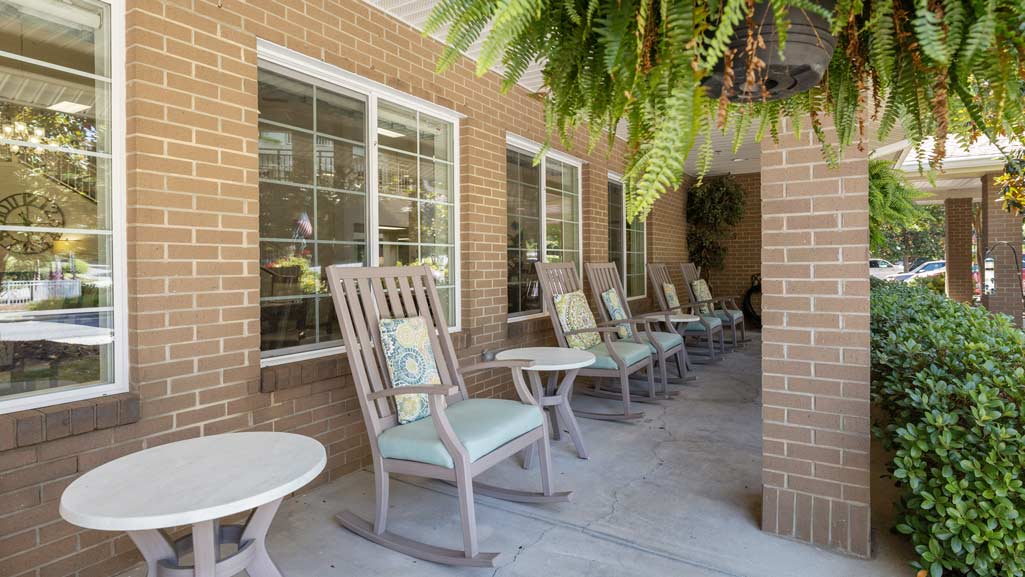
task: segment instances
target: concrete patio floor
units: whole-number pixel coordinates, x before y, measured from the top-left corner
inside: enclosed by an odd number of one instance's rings
[[[505,553],[495,570],[453,568],[416,560],[374,545],[340,528],[332,517],[346,507],[372,519],[373,500],[372,473],[359,472],[284,502],[269,535],[269,549],[287,577],[444,575],[557,576],[721,576],[766,577],[807,576],[856,577],[915,575],[908,562],[912,554],[905,542],[889,532],[890,487],[877,473],[873,496],[878,513],[874,521],[874,559],[863,561],[769,535],[759,531],[760,487],[760,353],[757,339],[718,364],[698,366],[698,381],[683,388],[679,397],[661,406],[644,405],[645,419],[634,424],[581,420],[591,459],[577,460],[568,437],[553,442],[557,489],[575,491],[572,503],[535,507],[480,497],[476,498],[481,550]],[[461,546],[458,506],[453,489],[440,483],[393,479],[389,531],[451,548]],[[527,471],[509,460],[486,474],[484,482],[533,490],[540,485],[537,467]],[[600,405],[606,401],[577,397],[578,406]]]

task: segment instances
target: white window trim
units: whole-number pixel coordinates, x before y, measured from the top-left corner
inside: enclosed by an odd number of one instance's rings
[[[620,271],[621,281],[625,292],[627,292],[627,272],[628,262],[626,238],[627,238],[626,221],[626,190],[624,186],[622,189],[623,201],[623,220],[621,224],[623,253],[624,257],[623,264],[623,270]],[[645,280],[643,293],[640,295],[626,297],[628,301],[635,301],[647,298],[647,248],[647,221],[644,221],[644,228],[643,260],[644,266],[643,274]],[[623,175],[610,171],[607,174],[608,180],[623,185]]]
[[[546,228],[547,224],[546,201],[546,160],[550,158],[575,167],[577,171],[578,196],[578,244],[580,257],[577,263],[577,275],[582,277],[583,265],[583,212],[582,199],[584,194],[583,187],[582,172],[583,160],[569,155],[563,152],[549,148],[542,157],[538,167],[541,177],[539,189],[540,201],[539,209],[540,213],[540,262],[547,262],[547,243]],[[506,148],[512,148],[523,153],[536,155],[544,148],[542,144],[512,133],[507,133],[506,140]],[[542,298],[542,308],[540,312],[526,314],[506,315],[508,324],[541,318],[548,315]]]
[[[454,253],[455,265],[453,274],[455,315],[454,325],[448,328],[451,334],[462,331],[461,274],[460,185],[460,121],[465,115],[366,78],[262,39],[257,39],[257,60],[281,66],[343,90],[357,93],[366,98],[367,110],[368,142],[366,192],[368,209],[367,220],[368,236],[366,250],[371,263],[375,262],[379,248],[377,229],[379,218],[377,170],[377,154],[368,154],[371,148],[376,149],[378,144],[376,132],[378,99],[442,119],[453,126],[453,205]],[[344,354],[346,350],[344,345],[288,353],[261,352],[261,368]]]
[[[0,399],[0,414],[32,409],[122,393],[129,391],[129,349],[128,324],[126,220],[125,133],[126,114],[125,109],[125,77],[124,0],[100,0],[110,6],[110,23],[111,109],[110,116],[112,140],[111,145],[111,222],[113,287],[113,310],[114,350],[113,354],[114,374],[113,383],[100,385],[84,385],[57,391],[32,393],[7,399]]]

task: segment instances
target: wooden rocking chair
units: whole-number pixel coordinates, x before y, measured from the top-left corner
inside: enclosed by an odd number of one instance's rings
[[[338,265],[328,267],[327,274],[371,448],[376,488],[376,514],[372,523],[347,510],[335,517],[343,527],[377,544],[420,559],[452,565],[494,567],[499,554],[478,552],[474,492],[516,502],[545,503],[569,501],[570,492],[554,493],[547,420],[526,387],[520,370],[529,361],[491,361],[460,369],[431,270],[428,266],[355,268]],[[458,490],[463,536],[463,550],[445,549],[399,536],[386,531],[389,494],[389,476],[394,473],[437,479],[454,484]],[[384,348],[395,341],[382,340],[382,321],[391,319],[402,319],[430,338],[418,340],[419,353],[429,346],[428,354],[417,356],[412,364],[403,356],[401,366],[414,368],[435,363],[437,372],[425,383],[393,383],[397,360],[390,364]],[[505,459],[535,444],[541,457],[541,493],[517,491],[476,483],[473,478]],[[465,374],[494,369],[509,369],[520,400],[469,399],[463,378]],[[428,398],[429,416],[400,425],[398,395],[405,395],[403,400]],[[404,355],[413,349],[401,348]]]
[[[700,279],[697,267],[692,263],[686,262],[679,265],[692,303],[697,304],[704,309],[701,314],[711,314],[719,318],[725,326],[731,327],[732,333],[732,340],[731,344],[734,348],[747,341],[744,314],[740,307],[736,305],[736,297],[716,297],[709,295],[709,299],[702,299],[695,291],[694,283]],[[738,327],[740,332],[740,336],[738,340]]]
[[[585,263],[585,271],[595,304],[599,309],[601,319],[607,323],[613,321],[625,321],[633,318],[619,272],[614,262],[607,263]],[[662,393],[667,398],[675,395],[679,391],[669,391],[668,384],[682,384],[687,381],[686,366],[689,364],[684,339],[669,326],[667,331],[645,330],[640,334],[642,340],[647,340],[656,356]],[[668,359],[675,359],[679,377],[671,381],[667,373]],[[629,330],[619,330],[620,338],[629,338],[632,332],[636,331],[635,325],[629,325]],[[645,317],[643,323],[646,329],[651,329],[650,323],[658,323],[658,318]]]
[[[647,267],[650,280],[653,286],[660,311],[667,314],[678,313],[687,310],[700,317],[699,322],[673,323],[676,331],[683,337],[692,337],[700,340],[705,339],[707,343],[707,356],[710,361],[720,361],[719,351],[725,352],[725,347],[722,324],[722,320],[712,315],[701,315],[699,305],[695,303],[681,304],[675,293],[675,285],[671,278],[668,267],[665,263],[649,263]],[[720,347],[716,348],[716,336]],[[667,289],[672,286],[671,294]]]
[[[596,323],[583,296],[582,286],[574,263],[539,263],[535,264],[541,284],[544,304],[549,313],[559,346],[586,349],[597,357],[594,364],[579,371],[578,375],[603,379],[619,379],[619,390],[604,390],[600,381],[596,379],[594,389],[580,390],[581,394],[603,398],[621,398],[623,403],[623,413],[606,413],[573,411],[578,417],[611,420],[626,420],[641,418],[644,414],[631,412],[631,401],[658,403],[655,388],[652,352],[647,342],[641,342],[635,329],[633,340],[615,340],[611,337],[618,334],[619,326],[648,321],[633,319]],[[566,328],[558,310],[559,300],[564,298],[584,299],[581,310],[586,318],[579,328]],[[631,376],[643,370],[647,373],[647,396],[640,396],[631,392]]]

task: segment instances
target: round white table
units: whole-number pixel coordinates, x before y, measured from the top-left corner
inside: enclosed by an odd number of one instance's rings
[[[127,532],[147,561],[149,577],[204,577],[227,576],[246,570],[251,577],[279,577],[283,576],[267,552],[264,537],[283,498],[313,480],[326,466],[326,451],[321,443],[307,436],[287,433],[254,432],[223,434],[180,441],[134,453],[105,464],[82,475],[67,488],[60,499],[60,515],[71,524],[90,529]],[[220,525],[217,519],[253,509],[245,525]],[[164,529],[191,524],[192,533],[172,542]],[[221,544],[236,544],[238,550],[222,558]],[[181,558],[191,552],[195,554],[193,566],[180,565]]]
[[[683,323],[700,322],[701,318],[697,315],[686,313],[681,313],[677,312],[668,314],[669,322],[676,324],[679,323]],[[665,321],[667,314],[660,312],[655,312],[642,315],[642,318],[647,318],[661,321]]]
[[[595,355],[589,352],[570,348],[550,347],[528,347],[504,350],[496,354],[496,360],[532,360],[534,365],[521,369],[527,374],[533,394],[539,405],[548,410],[552,420],[552,434],[555,439],[561,438],[559,423],[560,418],[564,422],[580,458],[587,459],[588,455],[575,417],[570,404],[570,399],[575,378],[580,369],[592,365],[596,359]],[[540,375],[543,371],[549,373],[547,390],[543,387]],[[525,466],[529,467],[532,451],[528,451],[525,461]],[[556,386],[559,371],[565,373],[561,382]]]

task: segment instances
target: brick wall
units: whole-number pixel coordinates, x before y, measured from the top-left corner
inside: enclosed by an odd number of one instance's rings
[[[971,302],[974,291],[974,283],[972,275],[973,253],[973,198],[949,198],[944,200],[945,210],[945,227],[946,293],[948,297],[961,302]]]
[[[503,96],[497,75],[476,79],[471,62],[461,61],[442,77],[433,72],[440,45],[358,0],[127,0],[127,176],[131,386],[141,400],[137,422],[14,448],[0,447],[0,576],[112,576],[140,559],[125,535],[79,530],[58,519],[59,494],[76,476],[118,456],[178,439],[241,430],[291,431],[311,435],[326,445],[330,460],[318,483],[352,472],[369,461],[365,433],[345,361],[334,357],[260,370],[259,333],[256,38],[263,38],[467,115],[461,124],[461,220],[463,332],[453,336],[463,358],[474,361],[485,348],[552,339],[548,318],[512,324],[506,322],[505,138],[508,131],[540,142],[545,136],[540,102],[519,87]],[[584,259],[607,259],[606,170],[622,171],[622,149],[608,155],[601,145],[589,155],[583,134],[570,152],[584,160]],[[664,198],[657,211],[671,210],[657,244],[661,259],[684,260],[683,240],[669,238],[682,217],[682,193]],[[504,375],[491,373],[469,382],[472,395],[506,395],[510,387]]]
[[[869,322],[867,157],[852,148],[836,170],[822,162],[820,150],[806,127],[796,137],[788,127],[779,144],[764,141],[761,155],[763,314],[763,530],[862,556],[870,555],[869,470]]]
[[[709,280],[714,296],[732,296],[737,298],[737,304],[742,306],[742,298],[751,285],[751,276],[761,272],[761,198],[760,173],[733,175],[737,182],[745,191],[743,216],[739,224],[731,228],[729,235],[723,243],[726,249],[726,263],[721,269],[708,269],[702,272]],[[760,300],[754,299],[755,310],[760,309]]]
[[[1020,263],[1015,264],[1015,259],[1021,257],[1023,218],[1004,211],[996,201],[999,195],[998,189],[992,180],[998,175],[992,174],[982,177],[982,206],[985,247],[990,250],[989,256],[994,259],[994,294],[984,297],[983,303],[989,310],[1012,316],[1017,326],[1022,327],[1023,306],[1021,291]],[[1001,242],[1008,242],[1015,250],[1017,256],[1012,255],[1012,251],[1006,246],[996,246]]]

